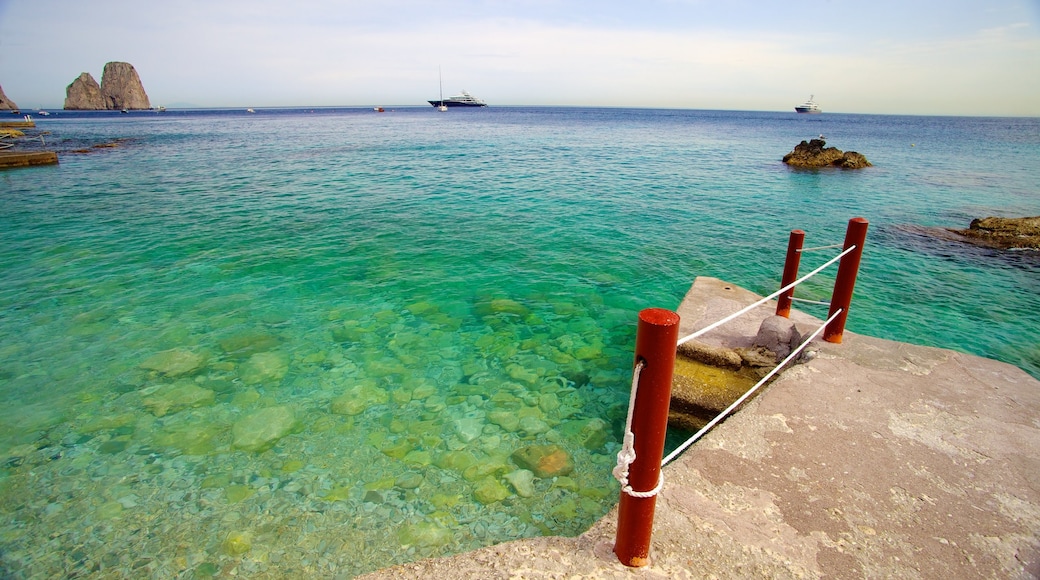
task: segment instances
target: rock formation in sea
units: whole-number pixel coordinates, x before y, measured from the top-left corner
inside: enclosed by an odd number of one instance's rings
[[[979,218],[972,220],[968,229],[950,229],[950,231],[963,237],[964,241],[980,246],[999,249],[1035,249],[1040,250],[1040,216],[1033,217],[1011,218],[993,217]]]
[[[84,72],[66,88],[65,110],[135,110],[152,108],[136,69],[131,64],[123,62],[110,62],[105,65],[100,86],[89,73]]]
[[[795,147],[793,151],[784,156],[782,161],[790,166],[802,168],[815,168],[831,166],[840,167],[846,169],[855,169],[873,166],[862,154],[853,151],[844,152],[834,147],[826,147],[826,142],[822,139],[813,139],[809,142],[803,141]]]
[[[133,110],[145,110],[151,108],[149,100],[136,70],[131,64],[123,62],[109,62],[104,66],[101,85],[101,94],[104,99],[107,109],[112,110],[128,109]]]
[[[17,105],[6,96],[3,91],[1,86],[0,89],[0,110],[18,110]]]
[[[102,96],[100,87],[95,79],[88,72],[82,72],[66,89],[66,97],[63,108],[66,110],[103,110],[106,108],[104,100]]]

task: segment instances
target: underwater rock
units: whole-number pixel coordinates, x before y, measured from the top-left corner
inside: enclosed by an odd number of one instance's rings
[[[358,415],[373,406],[386,404],[389,400],[389,392],[371,382],[364,382],[356,385],[349,390],[330,402],[330,413],[342,415]]]
[[[514,315],[521,317],[525,317],[531,313],[527,307],[516,301],[511,299],[500,299],[502,298],[480,303],[476,306],[476,313],[481,316],[492,316],[501,314]]]
[[[573,460],[566,450],[556,445],[534,445],[519,449],[510,456],[517,465],[531,471],[540,478],[548,478],[570,474],[574,468]]]
[[[398,539],[402,546],[437,547],[446,545],[453,540],[453,535],[449,529],[435,522],[429,521],[423,521],[416,523],[403,525],[398,532]]]
[[[533,496],[535,491],[533,482],[535,477],[532,471],[525,469],[519,469],[504,476],[513,488],[518,496],[523,497],[529,497]]]
[[[206,455],[216,450],[215,441],[226,429],[226,425],[207,420],[194,420],[165,426],[159,431],[154,433],[151,438],[151,443],[157,446],[176,449],[187,455]]]
[[[507,498],[510,494],[509,490],[496,479],[491,477],[487,477],[480,482],[474,491],[474,496],[476,500],[485,505],[487,505],[501,501]]]
[[[280,352],[263,352],[254,354],[245,362],[241,366],[239,370],[239,376],[245,384],[252,385],[266,383],[280,382],[288,372],[289,360],[288,354]]]
[[[266,408],[246,416],[235,423],[232,428],[233,441],[231,447],[247,451],[263,451],[270,447],[280,439],[292,432],[296,425],[296,421],[293,411],[286,405]]]
[[[476,439],[481,435],[486,424],[483,417],[465,417],[454,420],[456,432],[461,440],[466,443],[470,443]]]
[[[533,437],[539,434],[545,433],[549,431],[550,427],[547,422],[540,418],[532,416],[524,416],[519,421],[519,428],[525,437]]]
[[[990,217],[972,220],[968,229],[950,229],[949,231],[963,236],[963,241],[985,247],[999,249],[1040,249],[1040,216],[1016,218]]]
[[[216,399],[214,391],[200,387],[189,380],[182,380],[161,389],[143,399],[142,403],[155,417],[162,417],[168,414],[176,413],[185,409],[212,405]]]
[[[206,360],[206,355],[181,348],[177,348],[157,353],[140,363],[139,367],[146,370],[150,370],[169,377],[175,377],[192,373],[202,367]]]
[[[458,450],[456,451],[449,451],[437,457],[434,463],[436,466],[442,469],[457,471],[461,472],[473,465],[477,463],[476,457],[470,452],[466,450]]]
[[[221,545],[224,552],[230,556],[239,556],[246,553],[251,550],[252,544],[252,535],[248,532],[242,532],[234,531],[228,533]]]
[[[500,427],[507,432],[515,432],[519,430],[520,419],[514,412],[508,411],[493,411],[488,414],[488,421]]]
[[[594,451],[603,447],[610,438],[610,425],[605,421],[598,418],[592,418],[587,420],[575,421],[570,421],[564,424],[560,429],[561,433],[569,439],[576,440],[580,443],[587,449]]]
[[[229,356],[237,358],[245,358],[254,354],[272,350],[278,346],[280,342],[278,338],[268,333],[257,331],[251,331],[230,336],[219,341],[218,343],[222,351]]]

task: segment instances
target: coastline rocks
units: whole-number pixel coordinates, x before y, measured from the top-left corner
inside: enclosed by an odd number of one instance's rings
[[[65,110],[143,110],[152,108],[137,72],[131,64],[123,62],[110,62],[105,65],[100,86],[89,73],[84,72],[66,88]]]
[[[1040,216],[1016,218],[989,217],[972,220],[968,229],[949,229],[949,231],[958,234],[963,237],[963,241],[985,247],[997,249],[1040,249]]]
[[[66,87],[66,97],[63,108],[66,110],[105,110],[105,103],[102,97],[100,87],[96,80],[87,72],[83,72],[70,84]]]
[[[6,96],[3,91],[1,86],[0,89],[0,110],[18,110],[17,105]]]
[[[873,166],[863,155],[853,151],[844,152],[834,147],[826,147],[826,142],[822,139],[813,139],[809,142],[803,141],[795,147],[793,151],[784,156],[782,161],[789,166],[803,168],[817,168],[831,166],[847,169],[855,169]]]

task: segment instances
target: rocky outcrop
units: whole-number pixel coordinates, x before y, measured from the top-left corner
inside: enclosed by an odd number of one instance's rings
[[[783,157],[783,162],[793,167],[806,168],[817,168],[831,166],[839,167],[845,169],[855,169],[873,166],[862,154],[853,151],[844,152],[834,147],[826,147],[826,142],[822,139],[813,139],[809,142],[803,141],[795,147],[793,151]]]
[[[985,247],[1000,249],[1040,249],[1040,216],[1033,217],[1013,218],[989,217],[972,220],[968,229],[950,229],[950,231],[963,236],[964,241]]]
[[[18,110],[17,105],[6,96],[3,91],[1,86],[0,89],[0,110]]]
[[[105,110],[105,102],[102,96],[100,87],[95,79],[88,72],[83,72],[80,76],[71,83],[66,89],[66,97],[63,108],[66,110]]]
[[[123,62],[110,62],[105,65],[100,86],[89,73],[84,72],[66,88],[65,110],[138,110],[151,108],[149,100],[136,70],[131,64]]]
[[[133,110],[151,109],[149,100],[136,70],[131,64],[123,62],[110,62],[105,65],[102,77],[101,88],[101,93],[107,109],[112,110],[128,109]]]

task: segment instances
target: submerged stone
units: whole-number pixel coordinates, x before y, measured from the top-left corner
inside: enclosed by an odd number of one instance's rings
[[[158,352],[139,364],[140,368],[153,371],[163,375],[173,377],[185,375],[196,371],[204,365],[207,357],[203,354],[194,352],[190,350],[181,348]]]
[[[519,449],[513,453],[511,457],[518,466],[530,470],[540,478],[548,478],[570,474],[574,468],[573,460],[566,450],[556,445],[534,445]]]
[[[481,503],[486,505],[498,502],[507,498],[510,494],[509,490],[496,479],[491,477],[487,477],[480,482],[474,491],[474,498]]]
[[[278,338],[270,334],[262,332],[247,332],[234,335],[219,341],[220,348],[227,354],[236,358],[245,358],[260,352],[270,351],[278,346],[280,342]]]
[[[402,546],[437,547],[446,545],[453,540],[453,535],[449,529],[435,522],[429,521],[423,521],[412,524],[407,524],[401,527],[398,533],[398,538]]]
[[[594,451],[603,447],[610,438],[610,425],[605,421],[598,418],[592,418],[586,420],[566,422],[560,429],[561,433],[569,439],[575,440],[587,449]]]
[[[292,432],[296,425],[296,420],[293,412],[288,406],[278,406],[263,409],[247,416],[235,423],[232,428],[233,441],[232,447],[243,450],[256,452],[265,450],[273,445],[280,439]]]
[[[346,415],[357,415],[362,413],[370,407],[385,404],[389,401],[389,392],[373,383],[365,382],[355,386],[330,402],[330,411],[335,414]]]
[[[222,543],[222,549],[227,555],[234,556],[239,556],[250,551],[252,546],[252,535],[248,532],[233,531],[229,532]]]
[[[239,370],[239,376],[245,384],[250,385],[280,382],[288,372],[289,362],[288,354],[280,352],[261,352],[253,355],[245,362],[241,366]]]
[[[184,380],[162,388],[143,399],[141,404],[157,417],[162,417],[168,414],[176,413],[186,409],[212,405],[216,399],[214,391],[202,388],[190,381]]]
[[[513,488],[518,496],[523,497],[531,497],[534,493],[534,473],[526,469],[520,469],[505,475],[505,478]]]

